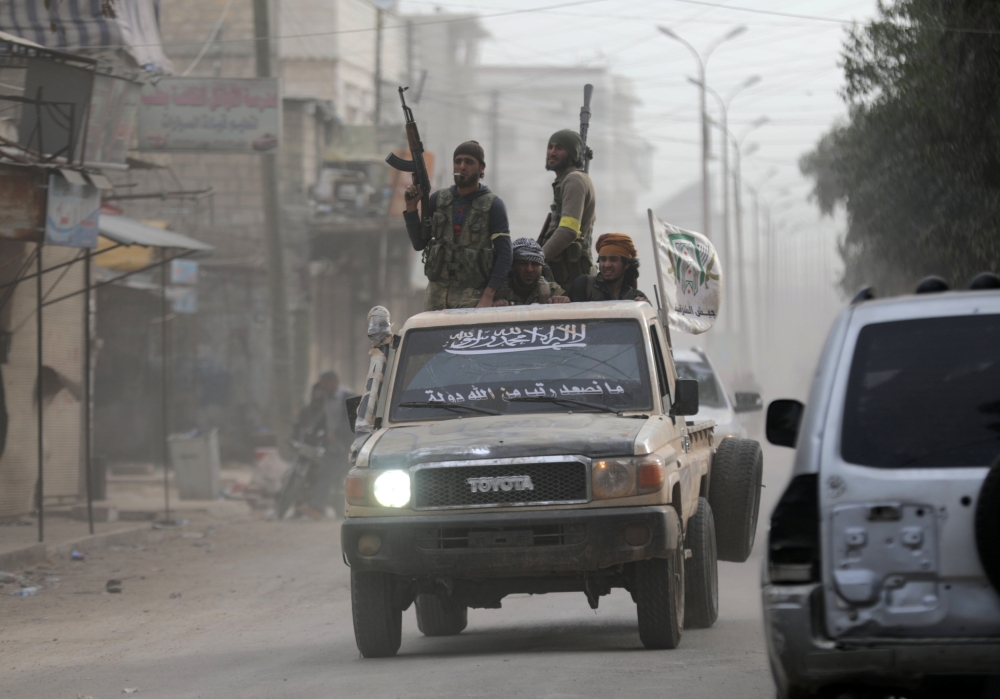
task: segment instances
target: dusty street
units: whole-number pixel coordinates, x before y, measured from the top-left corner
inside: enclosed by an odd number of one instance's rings
[[[143,697],[200,698],[329,697],[666,697],[773,697],[761,632],[758,579],[763,539],[759,534],[753,558],[745,564],[720,564],[721,618],[711,630],[686,631],[680,650],[647,652],[640,646],[633,603],[626,592],[617,590],[592,612],[582,594],[507,597],[501,610],[470,610],[469,628],[458,637],[430,639],[419,634],[411,607],[404,617],[403,642],[397,659],[364,660],[358,654],[353,637],[348,570],[340,560],[338,523],[276,522],[248,518],[213,525],[206,520],[193,520],[183,534],[141,547],[97,552],[82,562],[59,560],[35,574],[45,587],[35,597],[0,596],[0,697],[109,698],[136,687]],[[768,449],[761,526],[787,477],[790,454]],[[122,594],[104,592],[108,579],[122,580]]]

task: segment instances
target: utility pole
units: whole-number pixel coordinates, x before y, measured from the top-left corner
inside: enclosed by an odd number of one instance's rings
[[[280,205],[277,155],[273,153],[263,153],[258,156],[261,160],[261,179],[264,210],[264,235],[266,246],[272,346],[271,394],[273,403],[272,428],[280,446],[288,429],[286,421],[291,417],[292,394],[290,342],[285,278],[284,253],[280,217]],[[273,77],[270,33],[269,0],[253,0],[256,69],[257,77]]]
[[[752,371],[753,363],[753,356],[746,360],[741,359],[751,352],[751,339],[749,308],[745,272],[746,263],[744,255],[743,234],[742,230],[741,181],[741,153],[737,146],[735,168],[733,172],[733,178],[735,213],[735,254],[732,255],[737,272],[740,313],[741,318],[738,328],[738,335],[742,350],[740,354],[742,369]]]
[[[374,94],[375,99],[374,104],[374,122],[376,130],[380,123],[382,95],[381,87],[382,81],[382,50],[384,29],[383,22],[383,9],[380,7],[376,7],[376,34],[375,57]]]
[[[491,109],[490,113],[491,129],[491,140],[492,152],[491,157],[492,163],[490,166],[493,175],[491,180],[492,184],[491,188],[494,192],[499,190],[499,179],[498,175],[499,171],[500,151],[499,128],[499,92],[495,90],[491,92]]]

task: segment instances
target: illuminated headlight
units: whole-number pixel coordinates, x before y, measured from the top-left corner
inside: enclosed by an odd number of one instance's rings
[[[661,490],[665,482],[665,470],[662,458],[654,455],[630,457],[595,460],[592,465],[592,492],[595,499],[617,498],[654,492]]]
[[[375,500],[384,507],[404,507],[410,502],[410,479],[408,473],[400,470],[393,470],[382,473],[375,479],[373,490]]]

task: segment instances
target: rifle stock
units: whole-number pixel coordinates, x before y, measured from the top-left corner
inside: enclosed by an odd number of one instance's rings
[[[419,186],[422,193],[420,207],[421,228],[424,240],[429,239],[431,234],[430,203],[430,192],[431,184],[424,157],[424,149],[412,111],[406,104],[404,94],[408,87],[398,87],[399,94],[403,110],[408,144],[412,159],[407,160],[393,154],[388,155],[385,160],[390,166],[400,171],[412,173],[412,182]]]

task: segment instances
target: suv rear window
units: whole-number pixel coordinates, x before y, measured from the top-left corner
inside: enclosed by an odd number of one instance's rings
[[[1000,453],[1000,314],[910,320],[868,325],[860,332],[852,363],[846,397],[841,442],[842,458],[851,463],[885,468],[986,466]]]

